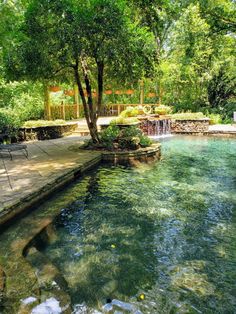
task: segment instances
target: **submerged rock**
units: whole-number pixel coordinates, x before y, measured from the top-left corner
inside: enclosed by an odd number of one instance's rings
[[[37,301],[37,298],[33,297],[29,297],[20,301],[25,305],[31,304]]]
[[[108,313],[112,311],[113,309],[113,305],[110,303],[108,303],[103,306],[103,311],[106,313]]]
[[[123,314],[122,310],[123,311],[126,313],[129,312],[133,314],[142,314],[142,312],[141,311],[137,309],[136,305],[129,303],[121,301],[114,299],[111,303],[115,309],[115,310],[114,314]],[[117,308],[119,309],[116,309]]]
[[[24,305],[28,305],[33,303],[37,301],[37,298],[33,297],[29,297],[25,299],[22,299],[21,301]]]
[[[32,314],[60,314],[62,313],[62,309],[60,306],[58,301],[54,298],[49,298],[51,299],[48,299],[44,302],[40,304],[34,308],[33,309],[31,313]]]
[[[136,310],[135,306],[129,303],[121,301],[114,299],[111,304],[117,307],[122,310],[126,311],[133,312]]]

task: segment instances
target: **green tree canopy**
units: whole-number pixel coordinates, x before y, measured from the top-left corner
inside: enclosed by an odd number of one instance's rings
[[[7,64],[9,76],[16,79],[23,78],[34,80],[64,80],[69,78],[73,75],[78,86],[82,100],[86,119],[94,142],[99,141],[96,124],[98,115],[101,110],[104,79],[104,71],[117,77],[121,72],[123,76],[138,79],[137,75],[142,75],[145,67],[153,65],[148,56],[152,57],[152,36],[145,28],[133,23],[130,12],[124,1],[102,0],[79,1],[67,0],[43,0],[39,2],[35,0],[30,3],[25,14],[25,19],[22,25],[22,35],[16,46],[8,56]],[[98,97],[94,100],[92,94],[93,84],[95,80]]]

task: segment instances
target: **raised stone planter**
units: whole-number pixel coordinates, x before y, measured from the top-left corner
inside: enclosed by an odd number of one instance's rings
[[[208,132],[209,128],[209,118],[202,118],[204,119],[192,120],[172,120],[171,123],[171,133],[192,133],[190,134],[197,133],[203,133]]]
[[[20,141],[39,140],[46,140],[59,138],[72,133],[75,131],[77,127],[77,123],[72,123],[63,125],[47,126],[38,127],[24,128],[20,128],[19,133],[19,139]]]
[[[109,152],[107,151],[102,153],[102,161],[114,164],[128,164],[135,165],[136,162],[145,162],[154,161],[160,159],[161,153],[161,145],[160,143],[156,143],[149,147],[145,148],[141,148],[137,150],[133,151],[127,151]]]

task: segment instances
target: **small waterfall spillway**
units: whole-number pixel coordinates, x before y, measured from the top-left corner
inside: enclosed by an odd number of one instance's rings
[[[141,129],[145,135],[151,136],[152,137],[156,137],[167,136],[171,134],[171,120],[169,119],[146,119],[141,122]]]

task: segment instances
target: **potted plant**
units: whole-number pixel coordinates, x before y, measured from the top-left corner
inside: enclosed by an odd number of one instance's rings
[[[57,92],[61,90],[59,86],[50,86],[49,90],[52,92]]]
[[[74,96],[74,90],[65,90],[64,93],[65,95],[70,96]]]
[[[110,95],[113,93],[112,90],[107,90],[104,92],[105,93],[103,94]]]
[[[126,92],[127,95],[133,95],[134,94],[134,90],[130,89],[129,88]]]

